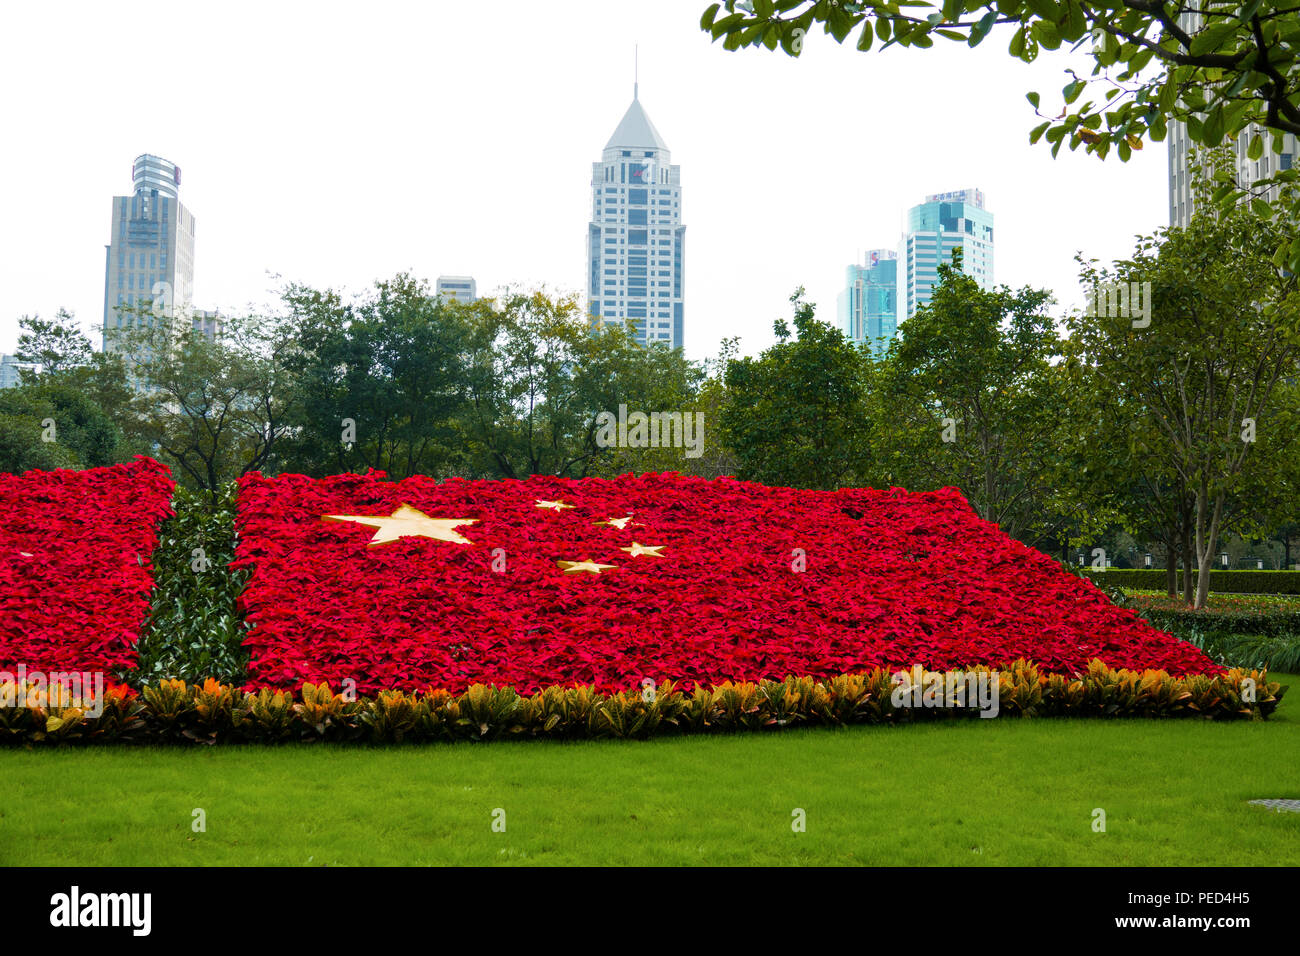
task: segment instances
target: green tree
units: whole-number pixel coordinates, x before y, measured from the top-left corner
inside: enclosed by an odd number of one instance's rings
[[[206,493],[215,504],[226,481],[268,464],[286,428],[286,393],[282,368],[285,342],[277,322],[257,315],[225,317],[221,335],[211,339],[194,327],[189,315],[138,314],[132,326],[123,331],[119,342],[128,377],[138,390],[140,433],[181,483]]]
[[[1196,216],[1187,229],[1170,229],[1139,238],[1134,256],[1105,269],[1086,262],[1082,273],[1086,284],[1095,289],[1111,282],[1148,300],[1140,318],[1130,308],[1098,307],[1068,319],[1074,357],[1089,370],[1099,392],[1119,399],[1097,404],[1097,415],[1115,417],[1114,428],[1135,434],[1137,453],[1159,457],[1163,473],[1175,475],[1194,502],[1190,547],[1199,570],[1193,606],[1205,606],[1210,571],[1220,535],[1235,522],[1252,521],[1251,489],[1262,495],[1260,478],[1289,447],[1295,419],[1279,406],[1283,382],[1297,374],[1297,346],[1286,330],[1295,324],[1297,306],[1295,276],[1274,266],[1272,252],[1283,237],[1276,225],[1241,207],[1224,216]]]
[[[43,319],[38,315],[25,315],[19,318],[20,333],[16,353],[19,361],[40,365],[39,374],[57,373],[89,365],[92,360],[93,346],[80,328],[73,313],[59,307],[53,319]],[[32,381],[33,373],[24,372],[25,380]]]
[[[874,457],[888,465],[887,481],[912,488],[958,486],[979,515],[1014,536],[1055,534],[1056,524],[1050,513],[1061,437],[1070,426],[1062,378],[1053,365],[1062,347],[1046,309],[1052,300],[1047,290],[985,290],[951,264],[941,264],[931,301],[909,318],[881,363],[876,385],[871,443]]]
[[[777,343],[755,358],[728,359],[725,375],[726,401],[721,410],[721,437],[736,459],[738,477],[783,486],[830,489],[860,484],[866,459],[866,353],[847,340],[839,330],[815,318],[815,305],[804,300],[802,286],[789,298],[794,307],[793,328],[782,318],[774,322]]]
[[[1184,120],[1191,141],[1213,149],[1255,124],[1265,131],[1252,137],[1248,154],[1256,160],[1267,147],[1280,154],[1285,133],[1300,134],[1300,25],[1296,8],[1283,0],[1263,0],[1217,5],[1185,0],[1005,0],[728,0],[707,7],[700,25],[729,50],[759,45],[798,57],[814,24],[840,44],[856,32],[858,50],[892,46],[929,48],[937,37],[975,47],[999,24],[1010,27],[1009,55],[1031,63],[1042,49],[1086,46],[1093,65],[1088,77],[1069,72],[1061,94],[1062,104],[1041,111],[1038,92],[1026,94],[1036,113],[1046,118],[1030,134],[1032,143],[1044,138],[1055,155],[1064,143],[1104,158],[1113,149],[1123,161],[1146,140],[1163,141],[1170,120]],[[1216,199],[1225,212],[1247,193],[1258,195],[1274,183],[1290,190],[1298,171],[1289,169],[1250,185],[1224,179]],[[1300,242],[1293,236],[1277,250],[1280,260],[1300,267]],[[1296,219],[1300,198],[1291,190],[1284,203]],[[1199,18],[1187,29],[1185,13]]]
[[[602,443],[601,413],[617,416],[622,404],[629,412],[680,411],[693,395],[700,372],[677,351],[658,346],[639,346],[625,324],[610,323],[594,326],[573,297],[509,291],[475,314],[469,340],[468,370],[469,430],[481,472],[513,478],[545,473],[575,477],[660,466],[676,457],[670,449],[628,449]]]
[[[120,443],[121,434],[116,425],[93,400],[74,387],[57,382],[40,381],[0,391],[0,458],[0,472],[16,473],[30,469],[75,468],[98,467],[124,460]]]
[[[377,284],[369,294],[347,303],[338,292],[291,285],[282,295],[290,313],[284,324],[286,339],[283,362],[288,374],[288,433],[276,457],[278,466],[317,475],[376,468],[398,479],[413,474],[447,475],[464,468],[470,457],[465,429],[468,410],[465,381],[473,314],[482,314],[488,302],[464,306],[439,300],[425,282],[404,273]]]

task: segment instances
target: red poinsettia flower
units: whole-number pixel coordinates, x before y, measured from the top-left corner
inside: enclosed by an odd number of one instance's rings
[[[20,665],[49,674],[59,672],[98,672],[107,675],[137,666],[136,646],[147,611],[153,582],[151,556],[156,545],[158,523],[171,512],[172,481],[168,469],[152,459],[137,457],[132,463],[82,470],[31,471],[20,475],[0,474],[0,669],[14,674]]]
[[[703,683],[803,675],[824,676],[882,666],[941,669],[1033,659],[1049,672],[1077,673],[1096,657],[1114,667],[1165,669],[1174,675],[1220,671],[1202,652],[1115,606],[1096,587],[978,518],[955,488],[926,493],[886,490],[808,491],[666,474],[575,480],[536,476],[522,481],[436,481],[421,476],[393,483],[376,472],[327,478],[246,476],[239,482],[237,566],[252,569],[241,603],[249,620],[250,687],[353,679],[359,691],[436,686],[456,691],[476,682],[509,684],[526,693],[549,684],[593,684],[604,690],[639,686],[643,678]]]

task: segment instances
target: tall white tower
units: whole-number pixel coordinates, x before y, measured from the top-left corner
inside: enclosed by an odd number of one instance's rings
[[[663,343],[673,348],[683,347],[683,264],[685,227],[681,223],[680,168],[670,163],[670,151],[640,103],[638,87],[634,83],[634,99],[603,150],[602,159],[592,165],[592,207],[588,238],[588,310],[591,315],[615,322],[630,321],[641,344]]]

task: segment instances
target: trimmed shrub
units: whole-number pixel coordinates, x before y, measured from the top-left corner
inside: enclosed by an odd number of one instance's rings
[[[1164,596],[1128,595],[1118,602],[1134,610],[1154,626],[1167,631],[1197,646],[1225,667],[1258,668],[1291,672],[1300,667],[1300,602],[1273,598],[1244,596],[1212,598],[1210,607],[1194,610]]]
[[[1209,590],[1214,593],[1300,594],[1300,571],[1222,570],[1210,570]],[[1104,570],[1085,568],[1081,572],[1099,585],[1116,586],[1129,589],[1163,590],[1166,586],[1166,571],[1162,569],[1124,569],[1112,568]],[[1181,583],[1181,571],[1178,578]]]

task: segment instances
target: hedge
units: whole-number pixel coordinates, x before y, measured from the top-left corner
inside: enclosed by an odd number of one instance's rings
[[[174,515],[163,522],[159,530],[159,542],[153,554],[155,586],[151,610],[138,647],[138,668],[115,676],[138,689],[146,683],[167,679],[201,681],[209,677],[241,685],[247,678],[248,651],[241,645],[248,631],[237,609],[237,600],[249,571],[232,572],[228,565],[234,556],[235,482],[227,482],[214,500],[205,492],[176,487],[173,498]]]
[[[1211,592],[1227,593],[1300,594],[1300,571],[1220,570],[1211,569],[1209,587]],[[1167,585],[1167,573],[1165,569],[1125,569],[1111,568],[1104,570],[1084,568],[1082,572],[1099,585],[1107,585],[1133,589],[1164,590]]]
[[[458,695],[440,689],[423,692],[389,691],[353,699],[324,685],[304,684],[299,693],[262,688],[256,695],[209,678],[200,685],[172,679],[146,686],[140,695],[120,684],[104,692],[102,712],[94,716],[57,686],[49,691],[9,682],[0,685],[0,742],[16,745],[119,742],[213,744],[221,742],[364,741],[375,743],[482,741],[497,739],[643,738],[668,734],[772,730],[803,725],[896,724],[920,719],[973,718],[979,712],[950,698],[944,707],[894,706],[895,673],[881,667],[868,673],[843,675],[820,682],[809,677],[697,687],[688,695],[667,681],[656,687],[602,695],[590,687],[549,687],[525,698],[511,688],[477,684]],[[1261,671],[1173,677],[1163,671],[1119,671],[1094,660],[1086,673],[1070,677],[1043,672],[1023,659],[998,671],[999,716],[1192,717],[1220,720],[1268,718],[1288,690]]]
[[[1193,609],[1171,605],[1170,599],[1145,595],[1122,595],[1116,602],[1132,609],[1154,626],[1192,643],[1224,666],[1250,669],[1254,668],[1291,672],[1300,667],[1300,603],[1274,604],[1262,598],[1242,598],[1234,605]]]

